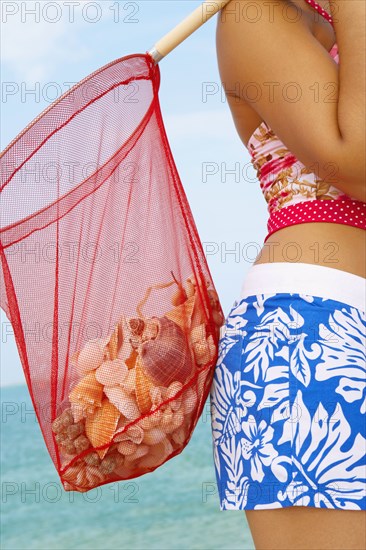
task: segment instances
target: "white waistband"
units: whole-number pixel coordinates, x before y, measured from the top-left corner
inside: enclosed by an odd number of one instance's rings
[[[300,293],[332,299],[345,303],[366,312],[366,278],[338,269],[315,264],[282,262],[273,262],[252,265],[244,279],[241,289],[240,299],[251,295],[271,293]]]

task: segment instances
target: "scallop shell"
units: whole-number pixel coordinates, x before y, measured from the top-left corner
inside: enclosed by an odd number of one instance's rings
[[[175,307],[171,310],[164,314],[166,315],[163,316],[173,321],[181,327],[184,331],[188,327],[190,327],[191,322],[191,318],[195,304],[195,295],[189,298],[184,302],[180,305]]]
[[[130,420],[134,420],[140,416],[141,414],[136,403],[135,399],[122,388],[123,387],[117,386],[109,387],[105,386],[104,391],[110,402],[114,404],[117,409],[127,418]]]
[[[150,394],[150,388],[154,387],[152,382],[148,376],[147,377],[142,368],[141,360],[140,356],[136,359],[135,374],[135,387],[137,403],[139,408],[140,412],[144,414],[150,411],[152,406],[152,402]]]
[[[164,316],[159,319],[159,331],[158,335],[155,339],[144,342],[141,346],[140,353],[145,374],[150,377],[156,385],[167,386],[174,381],[179,381],[183,383],[192,375],[193,365],[192,356],[184,331],[173,321]]]
[[[99,407],[93,416],[87,418],[85,424],[85,432],[91,443],[94,448],[109,443],[112,439],[116,429],[120,415],[120,411],[107,399],[103,399],[100,409]],[[109,449],[106,448],[101,450],[95,449],[102,460]]]
[[[86,412],[91,412],[95,407],[99,407],[101,406],[103,391],[103,385],[96,380],[95,371],[92,371],[85,376],[74,386],[69,395],[70,402],[79,406]]]
[[[138,425],[144,430],[149,430],[154,427],[156,427],[160,424],[162,417],[163,413],[162,410],[159,410],[139,420]]]
[[[106,360],[96,369],[95,374],[97,381],[106,386],[112,386],[123,383],[128,373],[128,369],[124,362],[120,359],[116,359],[112,360]]]
[[[166,435],[162,428],[157,427],[145,431],[144,434],[142,442],[148,445],[154,445],[158,443],[166,437]]]
[[[88,465],[86,468],[86,474],[88,485],[91,488],[95,487],[105,480],[105,477],[98,467]]]
[[[127,455],[135,453],[137,449],[138,445],[132,441],[128,440],[125,440],[120,442],[117,446],[117,448],[118,452],[124,455]]]
[[[184,426],[181,426],[175,430],[171,435],[171,439],[178,445],[181,446],[183,445],[185,440],[186,440],[187,434],[186,434]]]
[[[128,428],[128,429],[121,433],[116,435],[114,438],[114,442],[120,442],[125,440],[129,440],[139,445],[142,441],[144,433],[143,429],[139,426],[137,425],[133,425]]]

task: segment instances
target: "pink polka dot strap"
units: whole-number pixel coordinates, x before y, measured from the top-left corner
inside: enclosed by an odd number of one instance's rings
[[[327,20],[333,25],[333,20],[331,15],[326,12],[315,0],[305,0],[309,5],[317,11]]]
[[[268,233],[264,241],[266,241],[271,234],[282,228],[292,225],[314,222],[323,222],[343,224],[366,229],[366,203],[364,202],[352,199],[330,199],[328,200],[316,199],[314,200],[302,201],[279,210],[271,212],[267,225]]]

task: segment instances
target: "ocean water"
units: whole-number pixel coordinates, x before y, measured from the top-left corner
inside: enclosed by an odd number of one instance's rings
[[[214,469],[209,408],[209,397],[190,441],[181,454],[168,461],[155,471],[135,479],[108,484],[85,493],[65,492],[46,448],[29,396],[28,389],[26,385],[1,388],[1,546],[2,550],[43,549],[55,549],[188,550],[253,550],[254,546],[244,511],[220,511]]]

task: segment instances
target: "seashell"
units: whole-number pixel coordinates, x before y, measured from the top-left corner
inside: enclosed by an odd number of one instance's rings
[[[200,299],[198,294],[196,294],[194,307],[191,318],[191,324],[190,326],[191,330],[201,325],[206,323],[207,322],[205,314],[204,305]]]
[[[86,434],[92,445],[95,448],[108,443],[112,440],[120,415],[120,411],[107,399],[103,399],[101,407],[96,410],[95,414],[91,417],[87,417],[85,424],[85,428]],[[95,449],[102,460],[109,449],[108,448],[100,450]]]
[[[119,452],[124,455],[128,455],[134,453],[138,447],[137,444],[132,441],[128,440],[126,440],[120,442],[117,447],[118,451]]]
[[[186,439],[187,435],[183,426],[180,426],[179,428],[172,432],[171,437],[171,438],[174,442],[180,446],[182,446],[184,443]]]
[[[196,386],[197,390],[198,404],[198,408],[199,406],[200,400],[203,396],[205,392],[204,389],[205,384],[209,374],[209,373],[206,368],[206,370],[202,370],[198,376]]]
[[[181,381],[183,384],[192,373],[193,365],[191,353],[187,344],[187,340],[184,332],[176,323],[166,317],[161,317],[159,320],[159,332],[157,337],[153,340],[148,340],[141,345],[140,353],[145,374],[150,377],[156,385],[167,386],[174,381]]]
[[[83,488],[84,488],[89,485],[89,482],[87,478],[86,471],[86,467],[85,462],[81,468],[80,467],[76,475],[76,479],[75,481],[77,486]]]
[[[157,444],[150,447],[149,453],[142,457],[139,463],[139,467],[146,468],[155,468],[164,462],[166,459],[174,450],[172,445],[166,437]]]
[[[101,460],[97,452],[95,451],[94,451],[90,453],[86,455],[85,454],[84,460],[86,463],[87,464],[93,466],[99,466]]]
[[[157,408],[166,398],[166,394],[164,390],[166,390],[166,388],[159,386],[151,386],[150,390],[150,394],[153,408]]]
[[[134,453],[127,455],[125,455],[125,464],[129,464],[128,463],[136,460],[141,457],[146,455],[150,450],[150,446],[146,444],[140,444]]]
[[[116,476],[118,476],[125,480],[126,476],[127,471],[128,473],[128,468],[126,468],[125,464],[127,460],[127,456],[120,453],[118,453],[119,457],[114,470],[113,473]]]
[[[161,429],[166,433],[168,433],[172,424],[173,419],[174,415],[173,411],[169,408],[163,412],[163,414],[162,419],[160,425]]]
[[[129,394],[135,392],[136,378],[136,370],[135,368],[127,370],[129,371],[122,385],[124,390]]]
[[[112,473],[117,464],[117,460],[115,454],[119,454],[118,453],[114,453],[106,456],[101,462],[99,467],[99,471],[104,475],[108,475]]]
[[[110,402],[114,404],[117,409],[127,418],[130,420],[134,420],[140,416],[140,412],[136,403],[135,399],[129,394],[120,386],[106,387],[105,385],[104,391]]]
[[[123,342],[117,354],[117,358],[122,360],[125,362],[130,357],[133,350],[132,346],[127,337],[123,340]]]
[[[85,465],[81,467],[81,463],[77,463],[79,464],[73,464],[75,465],[69,467],[63,475],[63,478],[68,481],[72,483],[76,483],[77,476],[80,471],[81,470],[85,470]]]
[[[59,445],[66,441],[68,438],[67,434],[66,432],[63,432],[55,434],[55,439],[58,444]]]
[[[166,437],[166,435],[164,431],[160,428],[159,427],[155,427],[145,431],[144,434],[142,442],[148,445],[154,445],[159,442]]]
[[[170,414],[172,415],[167,415],[166,419],[167,419],[165,423],[162,422],[161,427],[164,431],[167,434],[171,433],[183,424],[184,418],[183,412],[179,411],[175,411],[177,412]]]
[[[115,442],[120,442],[125,440],[129,440],[139,445],[142,441],[144,432],[142,428],[138,425],[134,425],[130,427],[125,431],[121,433],[116,435],[113,440]]]
[[[178,287],[173,294],[171,298],[171,301],[172,305],[177,306],[181,305],[182,303],[186,301],[188,297],[182,285],[179,285]]]
[[[77,452],[78,453],[80,453],[90,447],[90,442],[88,438],[83,434],[79,435],[74,441],[74,445]]]
[[[86,342],[82,350],[78,353],[76,363],[76,367],[80,375],[82,375],[88,372],[96,369],[102,362],[104,358],[105,352],[105,348],[110,338],[96,338]],[[73,356],[74,360],[76,357],[76,353]]]
[[[185,291],[186,293],[188,298],[193,297],[196,291],[195,286],[195,285],[191,279],[192,278],[187,278],[185,286]]]
[[[71,409],[67,409],[53,421],[51,426],[53,431],[53,432],[58,434],[62,432],[70,425],[74,422],[72,414]]]
[[[123,360],[119,359],[112,360],[106,360],[96,369],[95,374],[97,381],[105,386],[114,386],[118,384],[123,384],[124,381],[128,373],[128,369]]]
[[[183,424],[184,419],[184,415],[182,411],[179,410],[174,413],[172,424],[173,426],[173,431],[178,428]]]
[[[139,318],[132,318],[128,321],[130,332],[132,335],[141,336],[145,326],[145,321],[141,318],[137,317]]]
[[[159,323],[158,318],[152,317],[154,318],[148,319],[146,320],[144,329],[141,335],[141,340],[144,341],[156,338],[158,334],[159,328]]]
[[[123,337],[121,329],[121,324],[117,323],[110,337],[107,347],[109,354],[109,359],[112,361],[117,358],[117,353],[120,346],[119,338],[124,338]]]
[[[138,406],[140,412],[144,414],[150,411],[152,406],[152,400],[150,394],[150,389],[154,387],[153,384],[148,376],[146,376],[142,368],[140,355],[137,357],[135,369],[135,384],[136,398]]]
[[[166,398],[169,399],[173,397],[182,389],[183,385],[181,382],[176,381],[171,384],[170,385],[166,393]],[[181,405],[182,401],[182,395],[178,396],[174,401],[169,402],[169,405],[172,411],[175,411],[179,409]]]
[[[92,488],[98,485],[103,481],[105,480],[105,477],[98,467],[90,465],[86,466],[86,471],[87,485]]]
[[[195,342],[192,347],[193,347],[194,354],[197,365],[204,365],[209,362],[210,358],[210,352],[209,347],[206,341],[203,341],[199,342]]]
[[[62,452],[66,452],[68,455],[72,455],[72,456],[77,454],[77,451],[73,442],[68,439],[67,439],[61,443],[60,446]]]
[[[190,414],[195,408],[197,404],[197,394],[193,388],[189,387],[184,393],[183,407],[183,414],[186,415]]]
[[[139,426],[144,430],[149,430],[154,427],[158,426],[160,423],[162,418],[163,412],[162,410],[159,410],[141,419],[138,423]]]
[[[75,440],[78,436],[84,432],[84,423],[80,421],[67,427],[66,430],[67,437],[71,440]]]
[[[128,369],[133,369],[135,366],[136,360],[138,356],[138,354],[137,350],[131,347],[132,350],[129,356],[125,361],[125,363]]]
[[[215,324],[219,327],[220,327],[224,324],[225,318],[222,312],[214,309],[212,312],[212,317]]]
[[[93,406],[87,407],[84,406],[86,405],[81,405],[78,403],[71,403],[71,409],[75,423],[77,423],[82,420],[88,415],[93,414],[95,409]]]
[[[94,370],[82,378],[71,391],[69,395],[69,399],[71,403],[75,403],[88,408],[88,406],[97,407],[101,405],[103,390],[103,385],[99,383],[96,379]]]
[[[206,338],[206,327],[204,323],[200,325],[196,326],[191,330],[190,335],[190,340],[192,344],[199,341],[207,339]]]
[[[184,302],[180,306],[175,307],[163,316],[173,321],[183,330],[190,326],[191,322],[191,318],[195,304],[195,296],[192,296]]]

